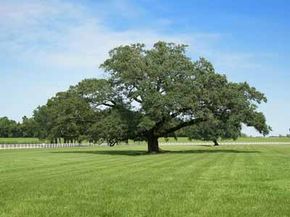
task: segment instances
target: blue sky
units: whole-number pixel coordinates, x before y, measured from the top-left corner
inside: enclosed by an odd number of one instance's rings
[[[183,0],[178,1],[162,0],[131,0],[73,0],[69,1],[51,0],[44,1],[25,0],[0,0],[0,116],[7,116],[12,119],[21,120],[22,115],[31,116],[33,110],[39,105],[45,104],[48,98],[85,78],[104,76],[103,72],[98,69],[98,65],[106,58],[109,50],[118,45],[140,42],[150,45],[159,40],[189,44],[188,55],[195,59],[201,56],[205,57],[213,63],[217,71],[227,75],[230,80],[239,82],[246,81],[261,91],[265,93],[268,98],[268,103],[260,106],[273,130],[272,135],[284,134],[289,133],[290,119],[290,2],[286,0],[242,0],[238,1],[222,0]],[[245,133],[257,135],[252,129],[245,129]]]

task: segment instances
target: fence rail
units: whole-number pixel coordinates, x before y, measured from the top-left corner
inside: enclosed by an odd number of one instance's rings
[[[57,148],[74,147],[79,147],[83,145],[76,143],[66,143],[52,144],[48,144],[42,143],[44,144],[0,144],[0,149],[29,149],[46,148]]]

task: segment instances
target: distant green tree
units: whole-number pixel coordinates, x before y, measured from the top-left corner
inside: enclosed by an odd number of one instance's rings
[[[148,144],[148,152],[153,153],[159,152],[158,138],[170,136],[180,129],[191,126],[205,129],[202,139],[210,139],[220,137],[236,137],[240,132],[241,123],[256,127],[262,134],[267,134],[269,130],[263,114],[257,112],[257,104],[266,101],[265,96],[251,87],[246,83],[233,83],[228,81],[225,76],[216,73],[212,65],[203,58],[193,62],[186,54],[185,45],[177,45],[172,43],[158,42],[150,49],[145,49],[144,44],[136,44],[118,47],[109,52],[109,57],[101,66],[108,74],[107,79],[88,79],[81,82],[70,90],[76,93],[83,99],[88,102],[93,109],[101,114],[99,119],[91,129],[92,136],[96,139],[106,140],[111,144],[130,139],[138,140],[145,139]]]
[[[37,137],[38,128],[37,127],[35,120],[32,118],[27,118],[25,115],[22,119],[22,122],[20,126],[22,134],[22,137]]]
[[[34,121],[36,122],[38,130],[38,138],[47,138],[52,142],[56,143],[62,139],[66,142],[70,142],[75,141],[81,142],[87,136],[90,125],[93,121],[94,115],[93,111],[89,104],[77,95],[76,95],[71,92],[60,92],[54,97],[48,100],[47,104],[35,110],[34,115]]]
[[[8,119],[10,118],[5,117],[1,117],[0,120],[0,137],[7,137],[5,138],[12,137],[21,137],[22,135],[21,129],[20,128],[20,124],[13,120]]]
[[[37,132],[36,131],[36,136],[41,139],[50,139],[50,141],[53,141],[54,137],[52,136],[51,135],[50,131],[53,126],[54,122],[53,121],[53,115],[51,109],[49,109],[47,105],[43,105],[36,108],[33,113],[33,118],[36,124]]]

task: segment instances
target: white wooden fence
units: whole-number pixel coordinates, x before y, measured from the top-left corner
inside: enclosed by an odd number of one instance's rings
[[[63,143],[57,144],[46,144],[42,143],[44,144],[0,144],[0,149],[28,149],[45,148],[57,148],[74,147],[79,147],[83,145],[76,143],[69,143],[61,144]]]

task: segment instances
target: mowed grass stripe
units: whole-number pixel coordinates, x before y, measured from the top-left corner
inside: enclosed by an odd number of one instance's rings
[[[107,156],[105,156],[93,154],[95,151],[96,153],[99,151],[91,150],[83,150],[80,152],[85,154],[83,158],[83,159],[78,158],[74,158],[74,156],[74,155],[78,154],[79,150],[71,150],[69,154],[69,155],[65,152],[67,151],[59,150],[59,152],[55,151],[51,153],[59,153],[60,156],[57,156],[66,162],[50,161],[56,159],[50,159],[46,161],[37,161],[42,165],[38,165],[33,162],[30,162],[30,165],[23,165],[22,163],[21,167],[14,167],[14,165],[11,165],[11,167],[14,168],[7,171],[1,171],[6,173],[12,171],[17,173],[19,169],[20,170],[27,172],[31,170],[33,171],[30,172],[36,172],[34,171],[33,170],[38,170],[41,172],[42,167],[44,170],[45,168],[44,172],[47,172],[48,167],[46,166],[49,164],[53,171],[65,172],[64,171],[60,169],[63,168],[67,169],[67,166],[73,167],[74,166],[78,166],[79,169],[79,165],[85,166],[89,166],[92,162],[92,164],[97,164],[100,162],[104,162],[104,157],[106,158],[105,165],[101,164],[100,164],[102,168],[107,167],[109,163],[116,161],[120,166],[121,164],[126,162],[122,160],[122,156],[110,156],[110,152],[109,150]],[[143,162],[146,156],[139,156],[137,157],[142,157],[144,158],[139,158],[139,161]],[[72,158],[68,160],[67,159],[62,157],[66,155],[67,158],[67,156],[72,156],[73,158]],[[132,162],[132,160],[127,158],[126,157],[127,162]],[[31,152],[34,154],[39,154],[39,150],[38,152]],[[92,154],[93,155],[86,154],[88,152]],[[72,168],[74,172],[76,168]],[[98,169],[98,166],[94,168]],[[25,173],[29,176],[30,174]],[[152,157],[150,156],[149,160]],[[136,163],[135,161],[133,165]],[[21,159],[24,160],[26,159]]]
[[[130,201],[134,201],[142,204],[142,200],[146,200],[144,202],[149,199],[158,201],[158,196],[159,194],[162,198],[163,192],[162,188],[160,180],[159,182],[160,177],[164,176],[164,170],[160,171],[159,172],[156,168],[157,163],[149,165],[152,170],[146,170],[147,173],[143,174],[143,176],[134,176],[134,180],[128,180],[127,174],[121,174],[123,175],[118,177],[117,181],[119,185],[115,185],[108,188],[110,189],[102,190],[104,191],[95,194],[98,195],[103,192],[106,194],[101,194],[101,198],[105,198],[104,199],[105,204],[117,204],[120,206],[119,210],[130,209],[134,208],[134,204],[128,207],[128,204],[124,204],[125,207],[121,206],[123,199],[130,199]],[[154,213],[157,214],[160,207],[158,209],[154,209],[150,206],[146,206],[146,210],[143,209],[147,214],[149,216]],[[112,195],[119,195],[113,203],[110,199],[110,197],[106,197],[106,195]],[[175,161],[180,165],[184,165],[189,159],[181,161]],[[112,215],[121,215],[121,213],[112,213]],[[162,201],[163,205],[166,201]],[[106,212],[110,212],[109,208]],[[129,183],[129,189],[127,188]],[[103,212],[100,209],[99,212]],[[144,176],[146,177],[144,180]]]
[[[19,216],[131,216],[288,216],[290,192],[289,186],[290,166],[289,157],[290,147],[284,146],[224,146],[220,147],[194,146],[171,146],[161,147],[172,151],[158,155],[142,155],[140,151],[145,150],[145,146],[122,146],[113,148],[99,147],[91,149],[75,149],[23,152],[14,153],[18,159],[15,163],[10,152],[7,156],[2,153],[0,160],[2,164],[10,165],[10,170],[15,165],[23,168],[13,172],[1,173],[0,194],[0,216],[10,217]],[[30,170],[27,168],[34,166],[36,170]],[[41,166],[33,164],[38,161]],[[29,172],[25,172],[25,166]]]
[[[186,195],[184,207],[180,211],[181,213],[183,209],[188,211],[184,213],[185,216],[192,215],[199,216],[203,213],[208,210],[208,206],[212,206],[210,205],[214,202],[219,189],[215,189],[215,185],[213,184],[214,180],[219,179],[220,174],[216,174],[219,167],[218,165],[223,162],[235,158],[236,153],[230,154],[223,154],[219,154],[218,158],[216,158],[212,161],[210,163],[206,168],[200,168],[201,171],[203,171],[199,176],[195,177],[194,181],[191,179],[185,179],[185,186],[188,186],[187,191],[183,193]],[[196,203],[192,204],[192,200],[199,201]],[[231,164],[226,165],[231,167]]]
[[[149,167],[151,166],[152,167],[156,167],[158,165],[162,164],[166,164],[166,161],[162,161],[158,163],[158,162],[153,161]],[[109,171],[108,170],[109,174],[111,171],[114,172],[116,172],[114,171],[118,169],[119,168],[111,167],[114,168]],[[184,164],[183,161],[180,161],[177,159],[178,164]],[[171,156],[166,156],[166,158],[170,159]],[[155,157],[153,156],[148,156],[151,157]],[[182,156],[178,157],[181,158],[182,158]],[[110,168],[110,165],[109,166]]]
[[[77,174],[82,175],[88,173],[100,172],[100,170],[105,169],[105,173],[110,173],[114,170],[124,166],[131,167],[138,166],[138,162],[142,164],[147,162],[145,162],[144,158],[138,160],[133,163],[131,159],[124,160],[117,158],[109,158],[104,162],[103,158],[96,161],[92,161],[92,159],[89,159],[88,162],[77,162],[70,165],[67,163],[57,165],[57,164],[50,165],[50,167],[39,167],[33,168],[28,171],[29,172],[25,171],[25,176],[29,178],[32,173],[37,173],[40,180],[44,179],[51,178],[55,177],[59,175],[75,175]],[[168,162],[162,159],[161,164],[165,164]],[[170,161],[171,161],[171,156],[164,156]],[[104,164],[98,164],[101,160]],[[13,180],[18,177],[12,176]],[[151,161],[150,157],[147,161]],[[116,163],[118,165],[111,165]],[[96,159],[99,156],[95,156]],[[25,177],[21,177],[22,180]],[[142,166],[138,168],[143,168]]]
[[[27,169],[36,169],[44,167],[45,169],[48,165],[52,166],[56,166],[77,165],[84,162],[86,163],[92,160],[96,163],[102,162],[105,157],[106,161],[115,160],[119,161],[123,158],[119,156],[110,156],[108,153],[106,156],[98,155],[97,159],[95,154],[93,154],[96,150],[89,149],[81,150],[81,153],[85,154],[78,154],[79,150],[71,149],[66,149],[66,150],[60,149],[58,150],[44,149],[44,151],[39,150],[33,151],[26,150],[24,157],[24,159],[22,155],[18,161],[20,162],[20,166],[10,165],[13,170],[24,169],[28,166],[30,167]],[[26,158],[26,153],[29,160],[27,163]],[[28,164],[24,165],[23,166],[23,161]],[[91,154],[86,154],[86,152],[90,152]],[[31,161],[36,160],[36,163]],[[62,158],[61,162],[58,161]],[[42,155],[36,155],[44,153]],[[2,163],[3,167],[1,168],[5,168]],[[13,160],[14,164],[16,162]],[[69,152],[65,151],[69,150]],[[10,168],[5,169],[7,170]],[[33,158],[30,157],[33,156]],[[10,155],[9,158],[10,160]]]
[[[225,156],[222,154],[217,154],[211,158],[203,158],[204,163],[202,164],[189,165],[186,167],[182,168],[182,170],[177,173],[179,177],[183,177],[177,182],[173,181],[173,185],[175,190],[173,192],[175,197],[168,196],[168,201],[172,200],[176,202],[170,204],[174,204],[174,206],[167,206],[167,204],[164,204],[164,210],[168,210],[165,214],[164,211],[160,211],[160,216],[164,214],[169,215],[173,213],[176,215],[181,215],[186,216],[191,214],[192,215],[199,212],[200,208],[201,210],[205,204],[198,202],[199,201],[207,201],[209,197],[209,194],[204,192],[204,186],[203,181],[203,177],[206,177],[209,172],[213,168],[217,161],[220,161]],[[196,203],[192,203],[188,204],[187,201],[193,201],[191,200],[197,201]],[[177,202],[182,200],[182,205]],[[200,184],[196,185],[197,179]],[[208,187],[206,191],[211,191]],[[174,198],[178,196],[178,201]],[[182,186],[182,188],[179,187]]]

